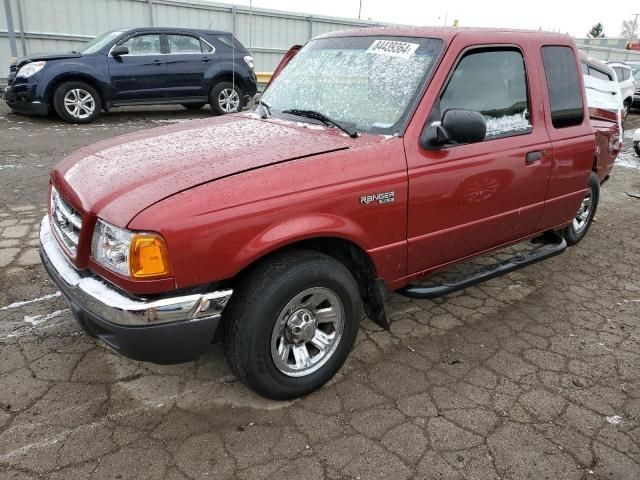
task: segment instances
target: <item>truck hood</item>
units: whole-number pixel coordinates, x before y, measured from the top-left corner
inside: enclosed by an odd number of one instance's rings
[[[274,120],[262,120],[254,114],[239,114],[200,120],[189,121],[114,138],[85,147],[73,153],[60,162],[52,173],[52,181],[65,197],[84,211],[124,227],[140,212],[156,202],[192,187],[218,179],[278,163],[349,148],[349,141],[335,132],[310,124],[306,128],[297,123]]]
[[[10,66],[14,67],[19,68],[25,64],[31,62],[45,60],[45,61],[50,60],[77,58],[81,57],[82,55],[78,53],[39,53],[33,54],[28,56],[20,57]]]

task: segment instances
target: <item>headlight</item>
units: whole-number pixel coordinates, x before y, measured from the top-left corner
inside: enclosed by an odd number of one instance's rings
[[[36,62],[32,62],[25,65],[21,67],[15,77],[21,77],[26,78],[30,77],[41,70],[46,65],[46,61],[40,61]]]
[[[255,69],[254,68],[254,58],[251,56],[244,56],[244,60],[251,70]]]
[[[101,265],[119,274],[134,278],[150,278],[165,277],[171,274],[171,270],[165,240],[159,235],[151,233],[139,233],[120,228],[99,219],[93,233],[91,249],[91,255]]]

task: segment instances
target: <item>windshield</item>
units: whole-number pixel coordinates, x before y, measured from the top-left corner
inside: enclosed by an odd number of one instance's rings
[[[432,67],[443,42],[437,39],[406,37],[378,37],[368,36],[319,39],[309,42],[291,61],[264,93],[262,99],[275,115],[286,110],[310,110],[319,112],[344,125],[348,125],[360,132],[395,134],[400,130],[413,102]]]
[[[112,31],[97,37],[91,41],[86,44],[84,48],[80,53],[85,54],[89,54],[94,53],[102,49],[106,45],[112,42],[124,32],[120,31]]]

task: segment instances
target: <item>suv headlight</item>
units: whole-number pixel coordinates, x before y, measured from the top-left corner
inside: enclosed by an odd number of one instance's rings
[[[252,71],[254,68],[254,58],[251,56],[244,56],[244,60],[245,62],[249,67]]]
[[[170,276],[171,270],[165,241],[160,235],[152,233],[139,233],[117,227],[102,220],[97,221],[93,234],[91,248],[91,255],[101,265],[116,273],[133,278],[154,278]]]
[[[32,62],[25,65],[21,67],[16,75],[16,77],[28,78],[40,71],[46,65],[46,61],[40,61],[36,62]]]

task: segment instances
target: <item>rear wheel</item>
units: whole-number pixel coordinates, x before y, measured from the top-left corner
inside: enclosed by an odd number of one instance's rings
[[[623,114],[623,119],[624,121],[627,117],[631,109],[632,102],[629,100],[625,100],[623,104],[623,109],[622,116]]]
[[[212,88],[209,95],[211,108],[216,114],[221,115],[238,112],[241,111],[244,105],[242,92],[239,87],[231,82],[221,82]]]
[[[181,104],[183,107],[189,110],[196,110],[200,109],[206,105],[206,103],[204,102],[201,102],[197,103],[189,103]]]
[[[568,245],[573,245],[578,243],[585,237],[587,232],[590,227],[596,212],[599,200],[600,184],[599,179],[595,173],[591,172],[588,184],[588,189],[574,218],[571,224],[566,227],[562,233]]]
[[[56,88],[53,98],[53,105],[55,110],[59,117],[68,122],[73,123],[79,123],[83,124],[92,122],[100,113],[102,106],[101,99],[97,91],[85,82],[77,81],[70,81],[62,84]]]
[[[272,399],[291,399],[308,393],[320,387],[333,377],[345,361],[355,341],[361,314],[361,302],[358,286],[353,276],[345,266],[331,257],[314,251],[300,250],[278,255],[266,261],[253,270],[236,290],[224,314],[224,340],[227,359],[233,371],[244,384],[259,394]]]

